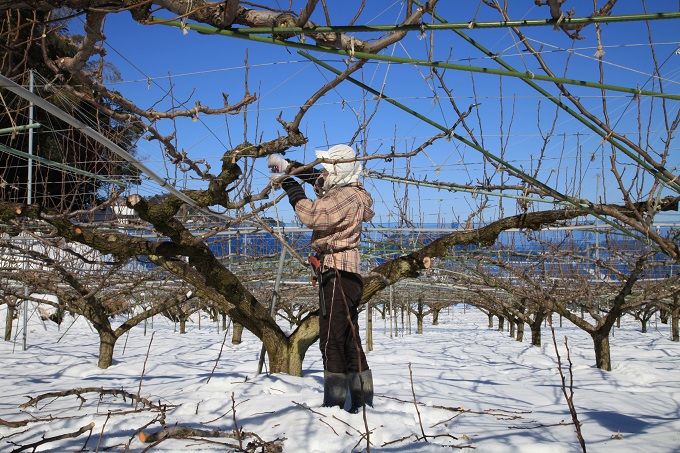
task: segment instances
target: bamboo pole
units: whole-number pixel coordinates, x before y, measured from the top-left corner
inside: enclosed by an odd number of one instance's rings
[[[413,181],[401,178],[384,175],[374,171],[369,171],[367,175],[368,177],[397,183],[410,184],[417,186],[435,188],[439,190],[445,190],[455,192],[464,192],[479,195],[483,195],[506,198],[526,200],[532,202],[553,204],[554,205],[570,205],[567,202],[558,200],[518,195],[508,194],[483,190],[474,188],[469,188],[455,187],[448,183],[440,182]]]
[[[588,205],[580,203],[574,200],[522,171],[508,162],[469,140],[441,125],[429,120],[428,123],[433,125],[444,132],[448,132],[450,137],[455,139],[476,150],[489,159],[501,165],[510,170],[516,175],[531,184],[544,190],[558,200],[582,210],[587,213],[604,222],[625,235],[640,241],[657,249],[651,242],[643,237],[635,235],[632,231],[620,225],[597,213]],[[353,78],[348,76],[347,80],[364,89],[385,99],[389,97],[373,89]],[[306,53],[299,51],[300,54],[329,70],[337,74],[341,72]],[[401,108],[401,104],[393,100],[392,104]],[[410,109],[406,109],[409,113],[414,112]]]
[[[4,128],[0,129],[0,134],[3,134],[12,132],[16,132],[33,129],[41,127],[41,123],[32,123],[32,124],[16,126],[12,127]]]
[[[549,100],[583,124],[598,135],[604,140],[610,143],[625,154],[635,162],[660,179],[668,186],[676,191],[680,192],[680,183],[664,175],[651,165],[646,162],[633,152],[614,139],[607,133],[585,118],[579,113],[568,106],[559,99],[529,79],[524,79],[523,81]],[[462,38],[506,69],[514,71],[516,69],[496,54],[487,49],[478,42],[459,30],[452,31]],[[446,20],[436,13],[432,13],[433,17],[441,22],[446,23]],[[419,0],[415,0],[415,3],[422,6]]]
[[[585,25],[600,23],[612,23],[676,19],[680,18],[680,12],[661,12],[657,13],[637,14],[611,16],[593,16],[556,19],[513,20],[507,21],[488,21],[444,22],[437,24],[420,23],[418,24],[354,25],[319,26],[291,26],[253,27],[231,28],[234,33],[245,35],[268,34],[330,34],[344,32],[348,33],[385,32],[406,32],[413,31],[418,32],[442,30],[475,29],[499,29],[515,27],[545,27]]]

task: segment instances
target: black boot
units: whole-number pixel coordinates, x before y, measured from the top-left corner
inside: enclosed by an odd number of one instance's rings
[[[372,375],[372,371],[370,369],[360,373],[350,373],[349,379],[349,383],[351,399],[351,407],[349,412],[353,413],[357,413],[364,404],[373,408],[373,396],[374,392]]]
[[[334,373],[324,370],[324,394],[323,407],[330,407],[337,406],[343,408],[345,403],[348,387],[348,375],[343,373]]]

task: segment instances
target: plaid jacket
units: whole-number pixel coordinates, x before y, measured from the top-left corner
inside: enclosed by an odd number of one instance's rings
[[[363,223],[371,220],[374,215],[372,208],[373,202],[371,197],[359,183],[331,188],[323,197],[313,200],[305,198],[297,202],[294,210],[302,223],[313,230],[311,244],[314,251],[328,253],[324,260],[324,269],[333,268],[355,273],[360,273],[360,258],[358,249]]]

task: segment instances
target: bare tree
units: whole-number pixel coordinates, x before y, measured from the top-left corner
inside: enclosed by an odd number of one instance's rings
[[[152,197],[130,194],[124,201],[138,219],[136,226],[153,232],[153,238],[131,235],[103,224],[84,222],[81,216],[95,212],[99,205],[77,210],[62,205],[50,208],[15,200],[0,201],[0,218],[8,235],[26,230],[83,244],[122,264],[141,256],[195,290],[194,296],[207,301],[262,340],[268,353],[271,371],[301,374],[303,356],[318,334],[318,318],[314,311],[295,321],[296,327],[290,334],[278,326],[261,295],[256,295],[245,276],[214,253],[207,241],[231,227],[248,222],[266,227],[259,215],[276,204],[282,197],[272,198],[272,184],[257,189],[251,182],[256,160],[308,144],[303,121],[322,98],[343,84],[353,84],[377,97],[377,103],[399,105],[385,90],[375,90],[352,76],[363,72],[368,61],[386,57],[379,52],[402,42],[409,32],[427,33],[426,15],[436,18],[437,0],[422,4],[409,1],[397,25],[367,40],[332,27],[327,3],[305,2],[300,13],[237,1],[217,3],[185,0],[132,4],[114,1],[105,3],[75,0],[54,2],[0,2],[0,11],[6,13],[1,38],[7,48],[1,63],[3,74],[21,76],[29,66],[24,54],[40,52],[41,62],[60,94],[90,107],[113,121],[144,132],[144,138],[160,146],[167,166],[197,182],[192,188],[171,190],[170,196]],[[552,126],[544,130],[541,154],[528,170],[508,162],[509,142],[514,133],[516,101],[501,104],[501,118],[497,125],[502,137],[499,152],[491,150],[483,134],[490,129],[480,112],[477,80],[471,77],[472,103],[465,109],[452,99],[446,127],[426,118],[438,131],[388,151],[365,152],[359,159],[365,162],[405,161],[406,173],[397,182],[434,185],[440,190],[470,190],[470,210],[464,222],[470,229],[449,234],[374,267],[365,278],[364,303],[398,280],[418,277],[428,266],[431,258],[445,258],[453,246],[491,247],[503,231],[514,228],[531,230],[591,215],[643,241],[649,241],[673,260],[679,260],[675,234],[662,234],[652,226],[656,214],[677,208],[678,185],[668,163],[673,135],[680,121],[680,113],[672,118],[661,86],[657,92],[665,118],[663,147],[651,151],[616,131],[603,97],[603,116],[597,117],[555,72],[517,27],[512,29],[526,51],[535,58],[545,76],[508,70],[499,75],[499,96],[507,98],[504,77],[517,76],[535,89],[534,77],[541,76],[555,82],[556,94],[538,91],[562,112],[575,113],[611,147],[610,171],[621,196],[612,203],[582,197],[581,187],[584,174],[542,175],[544,152],[556,143]],[[239,100],[231,103],[224,92],[221,106],[210,107],[197,100],[192,108],[183,103],[168,110],[141,106],[108,87],[103,79],[105,17],[121,12],[150,27],[176,19],[182,28],[229,34],[231,26],[275,28],[266,39],[274,45],[305,47],[305,40],[313,40],[324,51],[345,57],[344,66],[303,100],[292,118],[279,117],[252,143],[246,139],[224,151],[218,169],[182,150],[173,121],[215,115],[243,114],[257,99],[246,82]],[[463,149],[460,158],[464,162],[471,152],[482,157],[483,172],[464,181],[435,181],[417,178],[410,159],[451,140]],[[443,69],[422,78],[435,97],[449,100],[452,91],[443,70],[457,67],[434,59],[434,31],[424,61],[408,59],[413,66]],[[183,216],[189,208],[202,215],[220,217],[220,225],[196,234]],[[506,215],[505,207],[495,212],[488,210],[490,197],[508,192],[520,194],[515,215]],[[63,12],[84,17],[84,37],[77,39],[61,32],[69,16]],[[357,114],[357,133],[348,135],[348,142],[367,133],[375,112]],[[415,218],[413,201],[401,201],[397,208],[405,226]],[[26,124],[26,104],[4,112],[17,124]],[[491,0],[483,2],[504,21],[511,19],[507,7]],[[560,203],[565,208],[538,211],[530,200],[535,195],[542,201]],[[64,51],[56,56],[47,52],[47,36],[63,46]],[[283,245],[298,259],[298,270],[304,266],[297,249],[282,239]],[[621,154],[634,161],[634,172],[623,171]],[[119,195],[111,190],[101,206],[113,205]],[[311,19],[324,14],[330,28],[324,29]],[[499,56],[479,49],[487,57],[504,66]],[[615,2],[609,2],[597,12],[609,14]],[[29,32],[25,40],[15,40],[18,31]],[[168,135],[161,126],[169,122],[173,131]],[[152,16],[152,11],[171,18],[160,20]],[[603,79],[591,85],[604,90]],[[639,122],[641,136],[649,126]],[[466,137],[456,133],[458,127],[465,129]],[[363,12],[363,1],[352,24]],[[625,289],[623,300],[631,294]]]
[[[609,256],[594,259],[591,248],[584,248],[567,233],[565,238],[558,238],[555,233],[549,234],[553,241],[540,240],[541,232],[533,235],[531,252],[520,252],[515,249],[497,251],[498,256],[509,255],[511,259],[497,259],[494,252],[475,255],[476,266],[468,266],[469,277],[466,283],[477,292],[479,299],[476,303],[490,312],[509,318],[517,318],[532,325],[532,344],[540,346],[540,325],[548,314],[554,312],[567,319],[591,336],[594,347],[596,367],[607,371],[611,370],[610,333],[624,313],[640,310],[649,305],[656,306],[656,301],[669,297],[675,291],[674,286],[678,276],[648,279],[649,275],[662,275],[664,262],[653,261],[654,251],[637,249],[635,240],[625,242],[630,247],[618,248],[612,243],[608,248]],[[525,317],[523,310],[532,305],[533,317]]]
[[[11,294],[7,294],[3,291],[0,296],[2,303],[7,306],[6,315],[5,326],[4,341],[11,341],[12,337],[13,327],[14,320],[18,318],[18,314],[16,311],[18,304],[19,299],[15,296]]]
[[[183,283],[176,284],[154,271],[141,272],[137,269],[131,269],[128,262],[117,263],[107,262],[107,258],[93,250],[82,247],[55,246],[45,239],[37,237],[35,242],[17,242],[10,247],[14,255],[20,254],[27,258],[19,267],[9,266],[2,270],[0,277],[9,283],[5,287],[6,297],[50,305],[61,312],[83,317],[89,321],[97,332],[100,341],[98,367],[107,368],[112,364],[115,344],[117,340],[135,326],[157,314],[173,309],[191,297],[191,293]],[[39,294],[50,294],[56,296],[57,300],[46,300]],[[135,306],[133,300],[143,300],[150,305],[146,306]],[[8,249],[2,248],[3,256],[9,256]],[[123,322],[119,322],[122,315],[126,318]]]

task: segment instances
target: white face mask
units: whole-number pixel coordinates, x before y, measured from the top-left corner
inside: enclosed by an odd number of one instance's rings
[[[331,170],[325,178],[323,187],[326,191],[335,186],[342,186],[358,182],[359,177],[363,166],[358,162],[348,162],[346,163],[340,163],[333,165]]]

